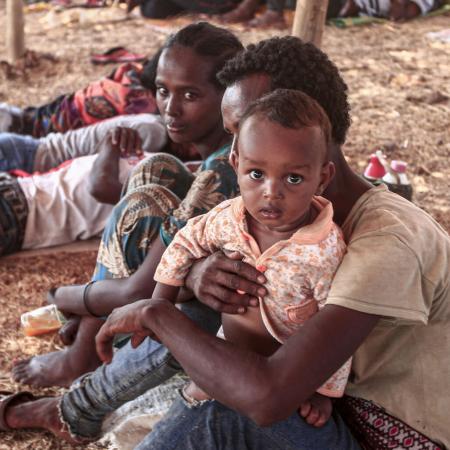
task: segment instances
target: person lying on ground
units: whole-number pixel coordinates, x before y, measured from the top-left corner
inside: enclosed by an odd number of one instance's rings
[[[123,128],[116,128],[113,133],[108,135],[100,142],[98,155],[91,155],[69,160],[50,172],[33,174],[17,171],[14,175],[7,172],[0,172],[0,215],[2,219],[0,230],[0,256],[23,249],[34,249],[69,243],[79,239],[84,240],[101,234],[113,208],[112,204],[118,201],[122,185],[133,168],[129,161],[129,155],[122,152],[120,135],[131,132],[135,137],[137,145],[132,154],[139,160],[143,155],[141,142],[137,133]],[[160,151],[166,140],[165,130],[160,122],[155,122],[152,132],[152,138],[146,150]],[[10,139],[10,144],[14,146],[15,138],[6,137],[0,139],[4,143],[6,139]]]
[[[260,299],[259,309],[249,309],[245,315],[222,314],[222,329],[217,336],[264,355],[270,355],[274,349],[268,335],[279,343],[284,343],[325,304],[332,280],[345,252],[345,244],[340,230],[332,221],[333,212],[331,203],[320,196],[335,173],[328,152],[331,137],[329,120],[322,108],[307,95],[295,90],[277,90],[250,105],[240,122],[231,157],[231,163],[238,176],[240,196],[222,203],[206,214],[190,220],[177,234],[163,255],[154,277],[157,283],[152,297],[176,302],[179,291],[193,263],[218,251],[241,254],[243,260],[265,274],[268,295]],[[342,397],[350,368],[350,360],[328,379],[308,401],[300,406],[300,412],[311,425],[322,426],[330,418],[332,407],[330,397]],[[208,395],[192,384],[185,390],[186,395],[208,400]]]
[[[206,14],[211,15],[223,13],[232,9],[240,0],[181,0],[126,0],[128,12],[132,11],[136,6],[139,6],[142,16],[153,19],[166,19],[174,16],[186,14]]]
[[[31,106],[23,109],[3,103],[0,104],[0,132],[10,132],[32,136],[38,138],[53,132],[62,133],[96,123],[103,120],[120,115],[145,113],[150,114],[157,113],[153,84],[155,67],[153,57],[143,65],[135,63],[128,63],[122,64],[107,77],[90,83],[84,88],[72,93],[61,95],[48,103],[37,107]]]
[[[250,27],[263,28],[268,28],[272,27],[282,29],[286,28],[287,24],[284,15],[286,4],[286,0],[266,0],[266,8],[258,17],[256,14],[261,5],[261,0],[243,0],[231,11],[218,16],[218,20],[224,23],[244,23]],[[339,12],[343,7],[345,0],[329,0],[327,8],[327,18],[336,17]]]
[[[368,0],[347,0],[339,15],[341,17],[350,17],[362,14],[377,17],[388,18],[395,21],[402,21],[409,20],[420,15],[424,15],[442,5],[442,0],[382,0],[375,2]]]
[[[159,116],[152,114],[139,114],[114,117],[92,125],[75,130],[71,130],[64,133],[51,133],[44,137],[36,138],[10,133],[0,133],[0,171],[20,170],[29,173],[39,172],[43,173],[57,167],[66,161],[75,158],[94,154],[98,151],[100,142],[110,133],[118,127],[136,130],[139,134],[142,152],[150,153],[162,148],[166,140],[165,135],[165,129]]]
[[[95,336],[103,321],[90,317],[90,311],[98,312],[99,316],[107,315],[116,307],[141,298],[155,285],[152,275],[166,246],[188,219],[207,211],[222,201],[235,196],[238,190],[236,176],[228,161],[231,137],[223,128],[220,106],[224,88],[217,82],[216,75],[228,59],[244,48],[232,32],[201,22],[182,29],[166,41],[157,65],[156,80],[158,107],[170,140],[178,144],[192,144],[203,160],[200,170],[195,175],[176,157],[160,154],[145,161],[132,174],[126,188],[126,193],[114,209],[105,228],[99,250],[93,285],[63,287],[56,290],[51,300],[67,315],[82,317],[74,344],[64,350],[18,362],[13,369],[13,377],[21,382],[37,385],[69,385],[75,378],[101,364],[95,352]]]
[[[218,17],[219,21],[226,23],[245,23],[251,27],[266,28],[273,27],[281,29],[286,28],[287,24],[284,17],[285,0],[267,0],[267,6],[266,10],[256,17],[255,16],[261,4],[260,0],[243,0],[233,10]]]
[[[288,446],[305,449],[401,448],[405,444],[421,448],[444,448],[450,445],[447,423],[449,360],[450,282],[449,278],[450,242],[448,235],[431,217],[411,203],[381,187],[373,187],[351,170],[341,150],[349,123],[346,87],[336,68],[320,50],[293,37],[271,39],[249,47],[225,66],[220,78],[227,86],[222,103],[224,126],[235,134],[240,118],[250,102],[270,91],[283,80],[288,84],[303,86],[325,105],[332,124],[331,159],[335,167],[335,176],[323,194],[334,206],[334,220],[342,228],[348,248],[333,281],[326,305],[270,356],[264,356],[212,336],[213,326],[204,332],[169,302],[157,299],[131,304],[115,311],[105,324],[98,338],[99,349],[109,362],[110,354],[105,348],[114,332],[154,333],[169,349],[148,338],[132,352],[130,344],[116,352],[112,361],[86,376],[62,397],[34,399],[26,393],[5,397],[2,402],[2,429],[44,428],[66,439],[97,438],[101,433],[101,423],[107,413],[159,383],[179,370],[178,361],[197,385],[215,399],[185,406],[183,398],[177,400],[165,418],[138,448],[229,449],[235,448],[284,449]],[[244,262],[218,252],[194,264],[185,283],[202,302],[224,312],[240,314],[258,305],[258,298],[265,295],[265,276]],[[297,407],[315,391],[354,353],[352,372],[344,397],[323,428],[311,427],[298,418]],[[183,303],[184,310],[204,326],[212,323],[210,310],[202,309],[203,318],[195,301]],[[348,426],[361,444],[361,448],[349,434]],[[265,62],[275,55],[272,65]],[[372,426],[383,421],[383,427]]]

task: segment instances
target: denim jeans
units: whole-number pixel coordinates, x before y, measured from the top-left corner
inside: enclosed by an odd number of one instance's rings
[[[95,371],[85,375],[74,382],[70,391],[63,395],[60,405],[61,419],[67,426],[71,434],[76,437],[95,438],[99,437],[103,420],[107,414],[117,409],[125,403],[134,399],[170,378],[181,370],[179,364],[162,344],[147,338],[138,348],[133,349],[129,343],[114,354],[111,364],[101,366]],[[216,312],[196,301],[181,304],[182,311],[206,331],[215,334],[220,326],[220,315]]]
[[[339,415],[335,413],[322,428],[316,428],[307,424],[296,412],[287,419],[267,427],[260,427],[248,418],[213,400],[209,400],[190,404],[181,396],[174,402],[166,417],[156,424],[151,432],[134,450],[267,450],[360,450],[360,447],[349,431]]]
[[[0,133],[0,171],[8,171],[18,169],[31,173],[33,172],[34,161],[36,152],[40,142],[38,139],[28,136],[24,136],[11,133]]]

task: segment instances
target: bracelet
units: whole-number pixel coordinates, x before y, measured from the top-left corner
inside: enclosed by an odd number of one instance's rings
[[[98,315],[93,312],[88,304],[88,292],[89,288],[96,282],[93,279],[86,284],[85,285],[83,290],[82,299],[84,306],[86,310],[91,316],[99,318],[103,316],[99,315]]]

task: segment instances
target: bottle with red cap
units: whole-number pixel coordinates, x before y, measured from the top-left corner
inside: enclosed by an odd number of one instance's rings
[[[385,165],[386,163],[383,155],[381,151],[374,152],[376,153],[371,154],[368,166],[366,168],[363,175],[365,179],[375,185],[379,185],[382,181],[383,177],[386,173],[386,169]]]
[[[382,180],[387,186],[389,190],[398,194],[410,201],[412,200],[412,187],[406,173],[407,165],[406,161],[394,160],[391,163],[390,168],[383,177]]]

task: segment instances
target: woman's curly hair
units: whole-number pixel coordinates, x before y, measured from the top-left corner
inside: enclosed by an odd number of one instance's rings
[[[228,87],[246,76],[256,73],[264,73],[270,76],[272,89],[292,89],[302,91],[317,101],[327,113],[332,126],[332,136],[335,143],[344,144],[347,131],[350,125],[350,109],[347,97],[347,86],[340,75],[338,69],[330,60],[325,53],[310,43],[305,43],[301,39],[291,36],[271,38],[251,45],[231,59],[227,61],[222,70],[218,74],[218,79],[223,85]]]

